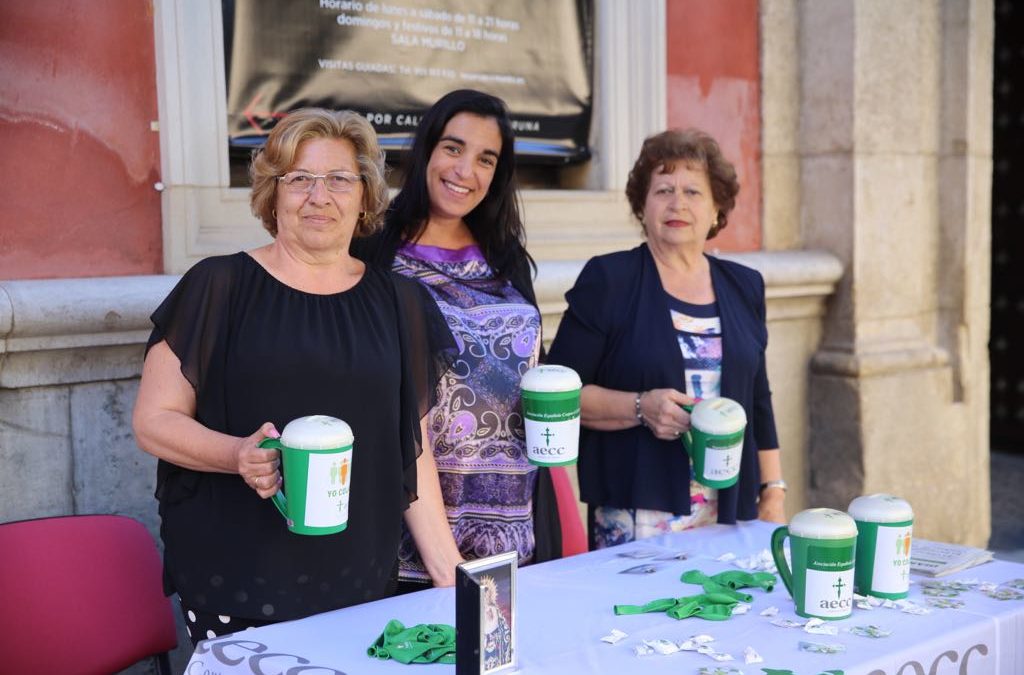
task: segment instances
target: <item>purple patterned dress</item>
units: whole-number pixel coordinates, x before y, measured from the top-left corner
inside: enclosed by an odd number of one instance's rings
[[[522,375],[538,362],[540,319],[537,309],[507,282],[497,281],[477,245],[455,250],[406,243],[396,254],[392,269],[425,285],[439,307],[456,342],[459,354],[450,370],[439,383],[438,403],[429,413],[428,426],[448,519],[460,551],[467,560],[513,550],[519,551],[519,565],[532,561],[535,547],[532,517],[532,498],[537,470],[527,462],[519,386]],[[399,579],[430,581],[409,534],[405,531],[399,555]]]

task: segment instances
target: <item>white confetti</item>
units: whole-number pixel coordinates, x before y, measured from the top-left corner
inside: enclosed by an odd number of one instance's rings
[[[605,636],[600,640],[610,644],[615,644],[628,636],[628,634],[618,629],[613,628],[610,634]]]
[[[733,561],[734,565],[746,571],[761,571],[777,573],[777,569],[773,557],[768,549],[763,549],[758,553],[745,558],[738,558]]]
[[[752,607],[752,605],[745,603],[737,603],[732,609],[731,615],[734,616],[742,615],[748,613]]]
[[[642,643],[634,646],[634,654],[639,657],[651,655],[655,653],[654,649]]]
[[[896,604],[902,612],[914,615],[926,615],[932,613],[932,609],[927,607],[921,606],[909,600],[899,600]]]
[[[785,618],[779,618],[771,621],[771,624],[774,625],[785,628],[797,628],[802,627],[804,623]]]
[[[744,648],[744,660],[747,665],[759,663],[763,663],[763,657],[761,657],[759,653],[749,646]]]
[[[978,590],[984,592],[989,592],[994,591],[998,588],[998,584],[991,582],[982,582],[978,584]]]
[[[715,561],[720,562],[731,562],[737,558],[736,554],[731,552],[727,552],[715,558]]]
[[[827,625],[822,619],[816,618],[811,618],[804,626],[804,631],[810,634],[838,636],[838,627]]]
[[[734,657],[729,654],[712,651],[706,655],[719,662],[733,661]]]
[[[655,639],[653,640],[644,640],[643,644],[649,647],[659,654],[664,655],[672,654],[680,650],[680,647],[673,641],[665,639]]]
[[[679,643],[680,650],[687,651],[696,651],[699,645],[691,640],[687,640]]]
[[[770,617],[776,616],[779,612],[779,608],[775,606],[771,606],[759,612],[759,616]]]

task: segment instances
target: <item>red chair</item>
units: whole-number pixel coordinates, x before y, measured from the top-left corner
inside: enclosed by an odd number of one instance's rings
[[[565,467],[551,467],[550,472],[556,497],[562,534],[563,558],[581,553],[587,552],[588,546],[586,533],[578,509],[577,500]]]
[[[168,652],[178,646],[172,607],[162,590],[162,564],[150,533],[138,522],[128,517],[111,515],[92,515],[47,518],[0,524],[0,670],[21,675],[60,673],[66,675],[117,672],[147,657],[157,656],[160,673],[170,674]]]

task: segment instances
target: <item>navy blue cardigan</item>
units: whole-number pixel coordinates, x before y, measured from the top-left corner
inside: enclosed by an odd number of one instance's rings
[[[685,392],[683,359],[670,318],[668,300],[653,258],[645,243],[635,249],[591,258],[566,296],[569,303],[548,356],[548,363],[567,365],[578,372],[584,384],[634,392],[670,387]],[[722,328],[723,344],[721,395],[740,402],[748,417],[738,484],[719,491],[718,523],[756,519],[760,479],[757,450],[778,448],[765,360],[767,337],[763,278],[758,272],[742,265],[708,256],[710,271]],[[681,514],[690,514],[689,459],[680,441],[661,441],[643,426],[617,431],[581,430],[578,470],[582,501],[594,506],[653,509]]]

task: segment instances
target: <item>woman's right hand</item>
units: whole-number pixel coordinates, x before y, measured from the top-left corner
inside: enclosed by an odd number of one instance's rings
[[[276,494],[282,482],[280,470],[280,454],[278,450],[270,448],[260,448],[259,443],[266,438],[280,438],[279,434],[272,422],[265,422],[258,431],[248,437],[238,439],[236,450],[238,472],[244,480],[261,498],[266,499]]]
[[[673,440],[677,439],[690,428],[690,414],[680,406],[694,404],[697,400],[670,387],[665,389],[654,389],[643,392],[640,399],[640,408],[644,422],[653,435],[662,440]]]

